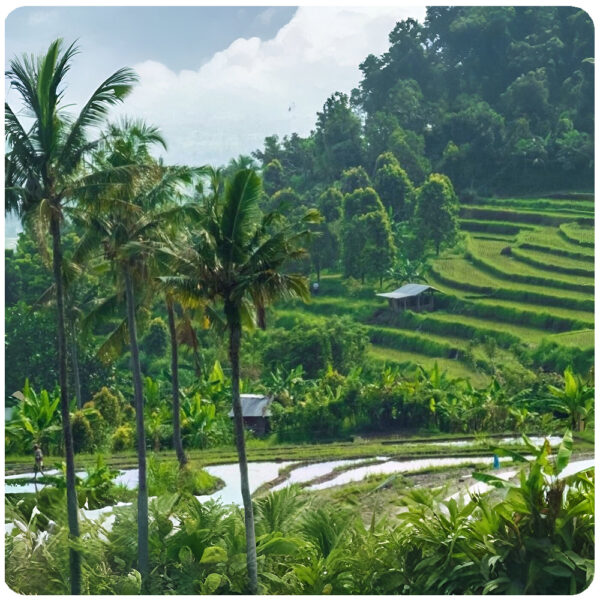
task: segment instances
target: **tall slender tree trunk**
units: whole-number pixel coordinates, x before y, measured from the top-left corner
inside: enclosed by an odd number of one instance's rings
[[[183,449],[181,436],[180,417],[179,387],[178,372],[178,350],[173,301],[168,295],[166,299],[171,346],[171,365],[172,387],[173,417],[173,442],[180,468],[183,468],[187,462],[187,458]]]
[[[266,310],[264,305],[260,304],[257,307],[257,326],[262,330],[266,330],[267,326],[266,319]]]
[[[71,347],[71,359],[75,391],[77,402],[77,407],[81,410],[83,403],[82,404],[81,386],[80,373],[79,369],[78,352],[77,340],[75,322],[73,318],[69,319]]]
[[[125,266],[124,273],[126,292],[127,315],[131,354],[134,394],[136,413],[136,425],[139,481],[138,486],[138,568],[142,578],[142,592],[146,589],[149,572],[148,508],[148,498],[146,468],[146,445],[144,421],[144,406],[142,380],[138,346],[135,313],[135,302],[133,285],[129,268]]]
[[[245,523],[247,564],[249,583],[249,593],[254,594],[258,593],[256,543],[252,502],[249,484],[242,409],[240,397],[240,367],[239,354],[241,343],[241,321],[239,311],[233,303],[226,302],[225,309],[229,327],[229,354],[232,372],[232,399],[234,418],[235,437],[239,463]]]
[[[75,485],[75,472],[73,440],[70,419],[67,383],[67,362],[63,283],[61,238],[59,216],[57,211],[51,218],[50,226],[53,244],[53,273],[56,290],[58,351],[60,400],[63,434],[65,450],[66,467],[67,511],[70,538],[76,540],[79,536],[78,511],[78,504]],[[78,550],[71,548],[69,552],[70,572],[70,586],[72,595],[79,595],[81,591],[81,556]]]

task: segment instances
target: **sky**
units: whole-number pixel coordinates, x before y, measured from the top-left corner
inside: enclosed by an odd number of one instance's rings
[[[133,92],[111,116],[114,121],[120,114],[141,117],[160,128],[168,143],[164,158],[170,164],[219,165],[240,154],[247,154],[262,146],[266,135],[296,132],[303,136],[309,134],[327,97],[335,91],[350,92],[360,81],[359,65],[369,53],[380,54],[388,49],[388,35],[397,21],[410,17],[423,21],[425,14],[424,6],[350,7],[257,7],[21,7],[9,14],[5,22],[5,67],[11,58],[24,52],[37,54],[43,52],[55,37],[62,37],[68,43],[77,40],[80,51],[69,74],[66,103],[80,106],[99,83],[120,67],[127,66],[136,69],[140,79]],[[18,96],[5,85],[7,100],[14,109],[19,109]],[[7,222],[7,237],[12,226]]]
[[[81,50],[70,74],[67,102],[81,103],[100,81],[122,66],[130,66],[138,72],[141,80],[119,112],[139,116],[160,127],[168,142],[166,157],[170,162],[193,164],[222,164],[241,153],[248,153],[261,146],[266,136],[275,133],[282,135],[295,131],[302,135],[309,133],[326,98],[335,91],[349,92],[360,80],[359,63],[370,53],[380,54],[388,48],[388,35],[396,21],[411,16],[423,20],[425,8],[387,7],[374,8],[300,7],[21,7],[9,14],[5,24],[6,60],[25,52],[42,53],[54,37],[63,37],[66,42],[77,40]],[[8,92],[8,103],[18,103],[14,93]]]

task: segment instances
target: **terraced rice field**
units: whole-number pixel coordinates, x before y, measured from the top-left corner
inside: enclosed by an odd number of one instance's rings
[[[539,227],[539,228],[528,230],[521,230],[518,236],[518,242],[517,246],[521,248],[526,248],[532,245],[538,250],[552,254],[560,254],[565,256],[569,256],[575,259],[589,262],[593,262],[594,253],[594,249],[581,246],[573,243],[561,236],[558,228],[552,227]]]
[[[521,246],[517,248],[513,248],[511,256],[516,261],[524,262],[544,271],[550,271],[570,275],[575,274],[585,278],[592,283],[594,278],[594,268],[593,261],[587,259],[577,258],[545,252],[544,251]]]
[[[456,254],[456,249],[433,260],[427,281],[440,291],[435,312],[391,314],[384,300],[363,292],[360,298],[349,297],[339,274],[323,275],[320,294],[307,305],[290,304],[276,313],[279,324],[288,326],[305,318],[319,319],[335,315],[348,315],[365,325],[372,344],[370,355],[376,361],[406,365],[410,363],[431,367],[435,361],[453,376],[470,378],[474,385],[483,385],[496,368],[507,368],[517,375],[526,372],[519,358],[523,349],[533,349],[546,340],[567,348],[592,349],[594,344],[594,265],[593,230],[594,202],[588,195],[577,198],[510,198],[489,200],[477,206],[467,205],[462,208],[460,223],[466,238],[464,254]]]
[[[569,241],[579,245],[590,247],[594,247],[594,228],[581,225],[574,223],[565,223],[560,225],[559,229],[561,234]]]

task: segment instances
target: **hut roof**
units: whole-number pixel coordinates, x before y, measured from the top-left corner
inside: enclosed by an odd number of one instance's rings
[[[270,405],[273,399],[265,395],[253,394],[241,394],[240,396],[242,407],[242,411],[243,417],[267,417],[271,416]],[[229,417],[233,418],[233,408],[229,413]]]
[[[388,298],[401,299],[416,296],[429,289],[436,291],[440,291],[433,287],[434,286],[419,284],[410,283],[412,284],[407,284],[391,292],[385,293],[380,293],[376,295],[378,296]]]

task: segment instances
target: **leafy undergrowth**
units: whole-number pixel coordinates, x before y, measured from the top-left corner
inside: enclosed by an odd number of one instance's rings
[[[357,484],[317,494],[302,492],[295,485],[254,500],[260,593],[267,594],[575,594],[587,588],[594,573],[594,469],[560,478],[571,457],[572,441],[569,432],[554,456],[548,442],[539,447],[529,445],[525,451],[534,457],[530,461],[515,453],[510,455],[522,465],[516,481],[504,481],[489,473],[477,472],[473,476],[498,488],[494,494],[478,494],[466,499],[448,499],[448,486],[438,486],[442,477],[448,480],[463,476],[458,470],[427,474],[434,489],[422,488],[424,474],[369,479]],[[149,594],[242,594],[247,592],[243,511],[212,502],[200,503],[189,495],[167,494],[151,501],[149,526],[151,571],[148,589]],[[19,594],[66,594],[69,590],[66,576],[69,550],[64,516],[51,524],[42,510],[27,516],[16,506],[7,511],[16,526],[6,538],[6,583]],[[116,508],[116,518],[110,530],[93,521],[82,522],[83,592],[91,594],[139,594],[142,584],[136,568],[136,506]]]

